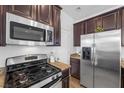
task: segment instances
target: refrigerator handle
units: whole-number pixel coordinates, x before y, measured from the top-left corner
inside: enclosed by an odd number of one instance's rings
[[[93,66],[94,62],[94,48],[92,46],[91,51],[91,63]]]
[[[98,62],[97,61],[96,49],[94,46],[94,66],[97,66]]]

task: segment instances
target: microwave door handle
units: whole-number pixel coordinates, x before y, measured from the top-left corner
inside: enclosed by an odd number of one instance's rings
[[[45,43],[47,43],[47,33],[48,35],[47,30],[44,31],[46,31],[45,38]]]

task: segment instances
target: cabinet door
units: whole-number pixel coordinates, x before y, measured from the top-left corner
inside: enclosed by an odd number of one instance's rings
[[[117,12],[117,29],[121,29],[121,11],[120,8]]]
[[[36,19],[36,6],[34,5],[12,5],[8,6],[9,13],[10,12],[16,14],[20,16],[21,16],[32,19]]]
[[[62,88],[69,88],[69,76],[65,78],[62,80]]]
[[[94,33],[95,31],[96,23],[95,25],[95,20],[94,19],[90,19],[85,22],[85,26],[86,34]]]
[[[124,88],[124,68],[121,68],[121,88]]]
[[[54,34],[54,46],[61,46],[61,25],[60,22],[61,24],[60,16],[61,12],[61,8],[60,8],[57,6],[53,6],[53,20]]]
[[[85,34],[84,27],[84,23],[82,22],[78,23],[77,23],[73,25],[73,32],[74,30],[73,36],[74,46],[80,46],[80,35],[81,35]]]
[[[69,69],[65,69],[67,70],[62,71],[62,88],[69,88]]]
[[[106,31],[107,30],[112,30],[117,28],[117,12],[111,12],[113,13],[109,13],[102,16],[103,29]]]
[[[121,38],[121,43],[123,47],[124,45],[124,7],[121,12],[122,16],[122,24],[121,29],[122,27]]]
[[[100,32],[96,30],[97,29],[103,29],[102,22],[102,17],[100,16],[101,17],[96,17],[95,19],[95,32]]]
[[[80,60],[76,59],[71,59],[71,63],[70,61],[71,65],[71,76],[76,77],[74,78],[80,79]]]
[[[0,4],[0,47],[2,44],[2,6]]]
[[[41,22],[42,22],[52,25],[51,21],[52,17],[52,9],[50,5],[39,5],[38,8],[38,21]]]
[[[5,31],[6,23],[6,12],[5,14],[6,6],[4,5],[0,5],[0,46],[5,46],[6,44],[6,29]]]
[[[98,17],[94,20],[96,21],[96,26],[102,27],[102,17]]]

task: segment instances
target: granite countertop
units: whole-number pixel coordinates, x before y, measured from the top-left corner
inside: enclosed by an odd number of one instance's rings
[[[4,68],[0,68],[0,86],[1,88],[4,87],[4,83],[5,75],[5,69]]]
[[[121,59],[121,67],[124,68],[124,59]]]
[[[62,71],[67,69],[71,67],[71,66],[62,62],[53,62],[51,63],[50,61],[49,65],[50,64],[62,70]]]
[[[73,53],[75,54],[71,54],[70,57],[70,58],[79,59],[80,59],[80,55],[77,53]]]

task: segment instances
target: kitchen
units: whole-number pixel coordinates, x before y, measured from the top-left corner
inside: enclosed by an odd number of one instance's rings
[[[22,5],[24,6],[16,5],[10,5],[6,6],[0,5],[0,56],[0,67],[6,71],[1,70],[0,73],[1,73],[0,77],[4,78],[0,82],[1,87],[38,87],[36,88],[45,87],[54,87],[71,88],[76,87],[74,88],[83,87],[95,87],[93,86],[84,85],[80,83],[82,75],[80,71],[82,66],[81,65],[82,60],[80,60],[80,56],[82,51],[80,47],[82,47],[81,40],[80,35],[95,33],[94,31],[99,32],[97,33],[102,33],[106,32],[110,30],[117,30],[121,29],[122,31],[121,35],[122,35],[122,47],[124,44],[123,37],[123,26],[124,10],[123,6],[116,5],[96,6],[98,5],[93,6],[69,5]],[[40,68],[44,70],[45,69],[40,66],[44,64],[46,65],[51,69],[55,71],[55,73],[48,70],[48,73],[51,72],[47,77],[47,75],[41,76],[39,81],[36,81],[37,83],[29,85],[31,82],[26,82],[30,80],[24,73],[32,73],[32,76],[37,76],[37,77],[33,77],[32,83],[34,78],[38,79],[39,78],[35,72],[27,72],[33,69]],[[124,80],[122,76],[120,84],[120,79],[119,80],[117,85],[113,86],[100,86],[103,87],[123,87]],[[17,76],[18,76],[17,80],[9,81],[12,79],[14,79],[12,73]],[[89,10],[92,9],[90,13],[85,10]],[[118,65],[120,65],[120,60],[118,60]],[[22,74],[20,69],[24,69]],[[123,54],[123,46],[121,51]],[[18,71],[18,73],[14,73],[14,71]],[[80,14],[85,15],[80,17]],[[121,56],[117,54],[118,58]],[[94,81],[95,80],[91,80],[90,83]],[[17,81],[20,85],[16,84]],[[119,77],[120,74],[118,74],[118,79]],[[1,75],[6,74],[5,76]],[[46,82],[44,83],[44,79]],[[74,84],[79,83],[76,85]],[[122,70],[123,72],[123,67]],[[90,72],[93,73],[95,72]]]

